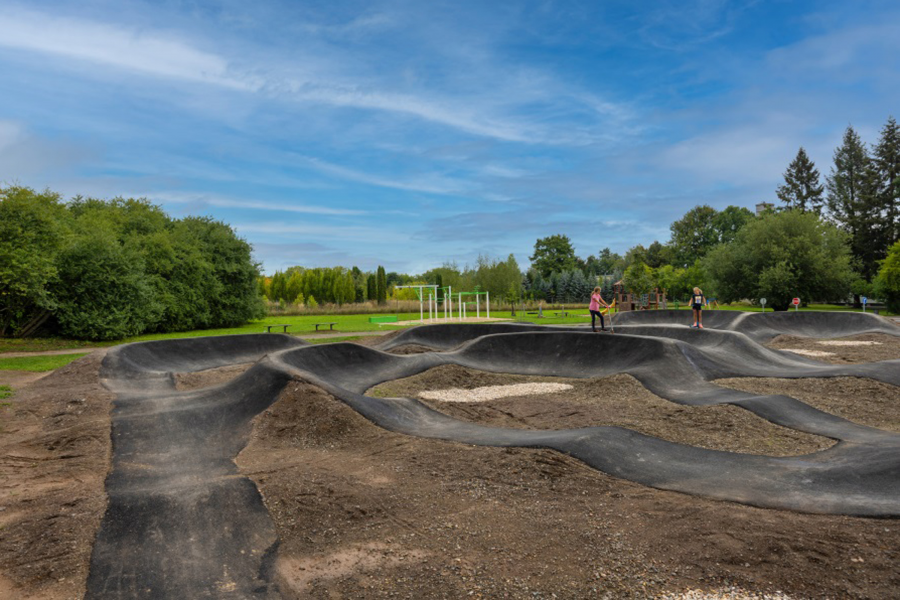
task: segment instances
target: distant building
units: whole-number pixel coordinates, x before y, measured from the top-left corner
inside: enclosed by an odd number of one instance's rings
[[[765,202],[761,202],[756,204],[756,215],[759,216],[763,213],[774,208],[774,204]]]

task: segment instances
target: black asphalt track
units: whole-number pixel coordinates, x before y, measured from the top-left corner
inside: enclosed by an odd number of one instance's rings
[[[247,442],[252,418],[271,404],[291,378],[299,377],[316,383],[381,427],[404,434],[483,445],[554,448],[605,472],[654,487],[766,507],[821,513],[890,517],[900,516],[900,435],[852,423],[785,396],[760,396],[716,386],[712,380],[723,377],[813,377],[862,376],[900,386],[900,360],[854,365],[828,365],[788,353],[770,350],[758,344],[782,333],[830,338],[872,331],[900,336],[900,328],[872,315],[810,312],[769,314],[710,311],[704,314],[705,330],[687,328],[684,312],[647,311],[616,316],[617,335],[533,325],[430,325],[408,330],[376,349],[349,343],[308,345],[288,335],[272,334],[187,339],[133,344],[111,349],[102,368],[104,383],[117,394],[113,415],[113,464],[106,486],[110,501],[93,550],[87,598],[279,598],[268,572],[278,547],[276,533],[253,482],[239,475],[232,460]],[[409,398],[372,398],[362,394],[378,383],[418,373],[442,364],[457,364],[488,371],[584,378],[628,372],[658,396],[685,405],[733,404],[778,424],[838,440],[836,446],[810,455],[780,458],[715,451],[668,442],[618,427],[541,431],[494,428],[456,420]],[[254,367],[225,385],[189,392],[175,391],[173,374],[253,361]],[[439,351],[403,357],[383,351],[406,344],[424,345]]]

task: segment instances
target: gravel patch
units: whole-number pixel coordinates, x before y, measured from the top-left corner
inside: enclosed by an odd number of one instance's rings
[[[487,386],[470,389],[454,388],[439,390],[428,390],[420,392],[419,396],[424,399],[451,402],[483,402],[496,399],[509,397],[555,393],[572,389],[573,385],[557,383],[523,383],[517,384]]]
[[[814,357],[831,357],[835,356],[835,353],[831,352],[803,349],[787,348],[783,348],[780,350],[786,351],[805,356]]]

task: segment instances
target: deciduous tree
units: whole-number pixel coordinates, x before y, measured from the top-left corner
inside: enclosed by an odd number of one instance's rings
[[[574,249],[569,238],[564,235],[553,235],[548,237],[537,240],[534,247],[534,253],[530,258],[533,268],[537,269],[544,277],[548,277],[553,273],[574,269],[577,265]]]
[[[786,310],[792,297],[800,297],[806,300],[832,301],[846,298],[854,275],[851,265],[851,255],[846,243],[847,235],[813,213],[788,211],[765,215],[749,223],[738,232],[734,241],[716,248],[702,261],[717,293],[724,302],[765,297],[775,310]]]

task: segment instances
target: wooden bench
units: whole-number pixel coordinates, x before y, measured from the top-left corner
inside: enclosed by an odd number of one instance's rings
[[[338,322],[327,322],[325,323],[316,323],[315,326],[316,331],[319,331],[320,326],[324,327],[325,325],[329,325],[329,330],[333,330],[334,325],[338,324],[336,323]]]
[[[274,325],[266,325],[265,328],[267,333],[271,333],[271,329],[274,328],[281,327],[283,328],[283,332],[286,333],[287,329],[290,325],[291,324],[278,324]]]

